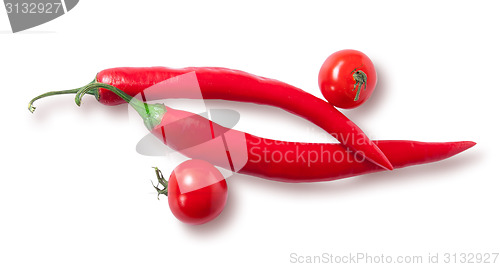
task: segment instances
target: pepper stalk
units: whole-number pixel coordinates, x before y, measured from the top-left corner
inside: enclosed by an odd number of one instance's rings
[[[113,92],[124,100],[134,108],[142,118],[146,127],[151,131],[154,127],[160,124],[164,115],[167,111],[165,105],[161,104],[149,104],[142,101],[127,94],[121,90],[113,86],[104,83],[94,82],[77,91],[75,98],[75,101],[78,106],[80,106],[82,97],[89,92],[92,92],[99,88],[103,88]]]

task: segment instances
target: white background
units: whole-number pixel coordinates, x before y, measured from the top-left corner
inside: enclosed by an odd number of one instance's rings
[[[272,266],[305,265],[290,263],[290,254],[305,255],[364,253],[374,256],[423,255],[426,262],[428,253],[449,253],[473,252],[486,253],[500,252],[498,151],[499,51],[498,29],[500,4],[494,1],[296,1],[82,1],[69,13],[55,20],[24,32],[12,34],[6,13],[0,10],[1,155],[0,206],[0,266]],[[157,200],[149,179],[155,179],[151,166],[159,166],[167,175],[173,166],[165,157],[149,157],[138,154],[134,147],[147,130],[136,124],[125,106],[109,107],[98,104],[92,97],[86,97],[81,108],[75,106],[72,96],[58,96],[38,101],[35,115],[28,112],[27,101],[45,91],[75,88],[86,84],[102,69],[123,66],[219,66],[238,69],[284,81],[321,97],[317,84],[317,73],[324,59],[333,52],[346,48],[358,49],[371,57],[379,73],[379,83],[371,99],[359,109],[342,111],[374,139],[409,139],[423,141],[475,140],[478,145],[462,154],[442,162],[326,183],[308,184],[286,184],[240,175],[228,178],[229,198],[225,210],[214,222],[201,226],[187,226],[176,220],[169,210],[166,198]],[[208,106],[238,110],[242,119],[235,128],[264,137],[315,142],[335,142],[312,124],[276,108],[213,100]],[[189,101],[168,101],[174,105],[181,103],[189,110]]]

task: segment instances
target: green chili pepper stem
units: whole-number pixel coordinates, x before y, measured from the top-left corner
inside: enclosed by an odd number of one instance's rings
[[[89,92],[98,88],[103,88],[108,90],[114,93],[118,96],[124,100],[134,108],[143,119],[146,126],[150,131],[156,126],[160,124],[164,114],[167,112],[166,107],[162,104],[148,104],[137,99],[127,94],[121,90],[111,85],[103,83],[94,82],[82,88],[76,93],[75,100],[76,104],[80,107],[82,97]]]
[[[36,107],[34,106],[33,105],[36,100],[50,96],[56,95],[69,94],[75,94],[80,90],[93,83],[97,80],[93,80],[93,81],[86,85],[82,87],[74,89],[57,91],[53,91],[47,92],[38,96],[34,98],[30,101],[28,106],[28,110],[32,113],[35,111]],[[93,89],[86,93],[93,95],[98,99],[99,97],[97,89]]]

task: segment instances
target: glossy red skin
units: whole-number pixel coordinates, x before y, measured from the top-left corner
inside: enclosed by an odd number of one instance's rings
[[[97,74],[97,81],[117,87],[129,95],[136,96],[146,89],[158,83],[179,75],[195,72],[203,99],[219,99],[253,103],[274,106],[285,110],[308,120],[320,127],[337,139],[343,144],[355,151],[362,151],[368,159],[388,169],[392,169],[391,163],[375,144],[365,135],[361,129],[344,115],[328,103],[294,86],[275,80],[254,75],[241,71],[223,68],[205,67],[194,67],[179,69],[163,67],[133,68],[126,67],[103,70]],[[148,100],[176,98],[187,98],[194,97],[187,92],[165,90],[154,94],[148,94]],[[99,88],[99,99],[101,103],[108,105],[116,105],[125,102],[109,90]]]
[[[373,92],[377,82],[377,76],[375,68],[368,56],[357,50],[342,50],[332,54],[326,59],[321,68],[318,77],[319,86],[323,95],[329,103],[336,107],[347,109],[355,108],[366,102]],[[358,100],[354,101],[357,89],[353,90],[354,86],[356,82],[353,78],[352,72],[356,69],[363,71],[367,76],[366,91],[364,86],[362,86]]]
[[[318,182],[327,181],[375,172],[383,171],[384,169],[366,160],[362,161],[348,160],[354,154],[339,144],[287,142],[263,138],[224,127],[196,114],[170,108],[168,107],[161,124],[152,129],[152,133],[170,147],[183,153],[187,156],[205,160],[215,165],[224,167],[225,155],[214,155],[213,150],[202,149],[198,150],[183,150],[183,148],[209,142],[217,143],[223,135],[229,138],[233,135],[244,137],[237,141],[245,143],[240,146],[232,146],[236,148],[228,151],[233,160],[236,155],[248,154],[248,159],[245,165],[240,169],[235,169],[236,172],[260,177],[270,180],[293,183],[304,182]],[[429,143],[413,141],[395,141],[376,141],[381,150],[388,156],[395,168],[399,168],[443,160],[459,153],[475,145],[475,143],[468,141],[454,142]],[[313,152],[319,155],[329,153],[337,157],[338,161],[333,160],[329,161],[325,160],[310,161],[304,160],[289,160],[295,158],[300,159],[300,154],[306,155]],[[266,149],[268,155],[275,153],[283,155],[288,155],[288,159],[264,161]],[[211,134],[199,135],[211,132],[215,133],[213,138]],[[237,151],[242,149],[246,151]]]
[[[206,223],[216,218],[222,212],[227,200],[227,184],[221,173],[211,164],[202,160],[193,159],[183,162],[176,167],[170,176],[168,183],[168,202],[171,210],[175,217],[184,223],[197,225]],[[179,188],[181,183],[183,191]],[[208,182],[209,186],[203,186]]]

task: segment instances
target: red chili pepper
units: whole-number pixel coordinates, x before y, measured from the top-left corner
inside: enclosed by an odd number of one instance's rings
[[[201,93],[194,96],[190,90],[158,90],[147,94],[148,100],[175,98],[192,98],[201,97],[205,99],[219,99],[235,101],[256,103],[278,107],[304,118],[319,126],[352,150],[362,152],[370,160],[384,168],[392,170],[393,168],[390,162],[384,154],[363,132],[360,128],[334,107],[327,102],[294,86],[275,80],[254,75],[241,71],[223,68],[205,67],[201,68],[197,67],[178,69],[159,67],[137,68],[125,67],[104,70],[98,73],[95,80],[90,84],[104,83],[120,89],[130,96],[143,95],[145,90],[159,83],[184,74],[195,72]],[[95,87],[86,93],[94,95],[102,103],[106,105],[116,105],[126,102],[121,98],[103,87]],[[76,93],[82,88],[78,89],[46,93],[30,101],[30,110],[33,111],[32,103],[36,100],[43,97],[56,94]]]
[[[254,175],[268,179],[285,182],[311,182],[326,181],[385,170],[363,158],[356,158],[356,154],[339,144],[303,143],[281,141],[262,138],[243,132],[226,128],[196,114],[167,107],[161,104],[146,104],[125,94],[120,90],[109,86],[108,88],[131,104],[140,114],[149,130],[167,145],[189,157],[205,160],[213,164],[241,173]],[[378,141],[377,143],[393,164],[397,168],[443,160],[459,153],[475,145],[475,143],[468,141],[456,142],[428,143],[413,141]],[[76,101],[79,105],[85,89],[77,95]],[[314,160],[311,155],[315,156]]]

